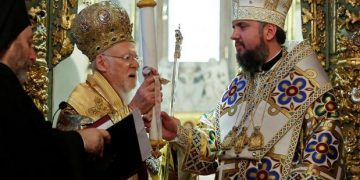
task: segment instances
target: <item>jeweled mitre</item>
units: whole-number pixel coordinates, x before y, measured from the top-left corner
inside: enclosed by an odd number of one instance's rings
[[[254,20],[274,24],[278,26],[284,30],[284,26],[287,13],[292,3],[292,0],[233,0],[233,22],[239,20]]]
[[[104,1],[102,2],[96,3],[83,9],[77,16],[74,20],[73,26],[71,30],[72,35],[78,48],[88,57],[90,61],[94,60],[96,56],[108,48],[112,45],[118,42],[127,41],[134,41],[132,34],[132,24],[130,21],[128,14],[124,8],[115,3],[108,1]]]

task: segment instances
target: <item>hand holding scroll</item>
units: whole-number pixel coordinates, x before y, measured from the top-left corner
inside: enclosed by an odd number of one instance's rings
[[[129,104],[130,109],[139,108],[142,114],[145,114],[149,112],[155,104],[155,79],[151,77],[158,75],[158,74],[157,70],[153,68],[149,68],[149,74],[145,75],[144,76],[144,81],[139,88],[136,93],[134,97]]]

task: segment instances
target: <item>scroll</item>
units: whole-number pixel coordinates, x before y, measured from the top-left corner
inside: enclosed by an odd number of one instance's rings
[[[158,69],[158,65],[157,60],[158,60],[157,51],[157,43],[154,12],[154,7],[156,6],[156,2],[153,0],[141,0],[136,4],[140,9],[140,22],[142,38],[142,50],[144,63],[144,67],[150,67]],[[162,137],[162,126],[160,117],[161,109],[161,103],[160,80],[160,76],[154,76],[155,82],[155,105],[152,110],[152,117],[150,133],[149,134],[150,138],[150,142],[153,148],[153,156],[157,158],[160,157],[161,154],[159,150],[164,144]]]

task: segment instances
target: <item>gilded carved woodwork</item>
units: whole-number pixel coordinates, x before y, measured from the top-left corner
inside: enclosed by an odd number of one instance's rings
[[[348,0],[344,2],[338,2],[336,9],[336,20],[338,22],[334,28],[336,28],[335,35],[336,40],[335,53],[331,60],[335,67],[331,74],[332,80],[338,87],[337,96],[339,97],[342,116],[345,148],[345,155],[346,169],[348,177],[352,179],[360,179],[360,135],[359,131],[360,119],[360,45],[360,1],[355,2],[355,1]]]
[[[327,66],[325,50],[326,48],[326,41],[327,43],[326,37],[327,33],[326,28],[326,11],[324,10],[327,5],[328,2],[324,0],[302,0],[302,5],[301,3],[302,9],[302,15],[303,29],[302,27],[303,35],[304,39],[309,39],[314,51],[317,53],[319,61],[320,61],[322,65]]]
[[[318,54],[319,59],[327,69],[332,82],[336,89],[336,94],[341,114],[342,127],[344,135],[344,157],[347,179],[360,179],[360,113],[360,10],[360,0],[338,0],[334,1],[316,0],[304,0],[302,3],[302,10],[303,30],[304,38],[309,38],[314,49]]]
[[[47,22],[47,1],[43,0],[39,2],[27,2],[30,3],[28,12],[32,20],[33,26],[33,46],[36,52],[37,57],[35,62],[28,73],[28,77],[27,81],[24,86],[26,91],[32,98],[34,102],[37,107],[45,116],[48,112],[47,100],[48,98],[48,82],[49,84],[48,76],[48,72],[49,72],[46,59],[47,53],[47,45],[46,47],[47,39],[47,33],[48,33],[46,24]]]
[[[24,86],[25,89],[32,98],[39,110],[43,112],[44,116],[48,118],[48,112],[49,110],[48,105],[49,93],[48,85],[49,83],[49,68],[51,68],[70,55],[73,51],[73,44],[70,40],[68,32],[71,26],[71,20],[75,17],[77,9],[77,0],[55,0],[51,1],[41,0],[28,0],[27,2],[28,11],[33,23],[33,42],[37,57],[36,61],[28,73],[28,79]],[[52,6],[48,6],[50,2]],[[51,24],[48,24],[49,20]]]
[[[53,66],[57,65],[61,61],[71,55],[74,49],[74,43],[70,40],[69,33],[70,28],[73,20],[77,12],[78,0],[52,0],[52,15],[53,17],[50,29],[51,29],[51,45],[52,53],[51,62]]]
[[[84,4],[88,6],[90,5],[98,2],[98,0],[82,0],[82,4]]]

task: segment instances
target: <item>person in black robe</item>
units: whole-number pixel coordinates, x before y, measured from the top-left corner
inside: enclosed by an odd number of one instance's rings
[[[101,156],[105,142],[109,142],[110,136],[107,131],[92,128],[76,131],[62,131],[52,128],[50,122],[45,121],[43,114],[37,108],[30,97],[26,93],[21,85],[26,79],[26,73],[31,65],[35,62],[36,56],[35,52],[32,46],[32,31],[24,0],[1,0],[2,8],[0,15],[0,104],[0,179],[4,180],[13,179],[56,179],[77,180],[86,178],[84,163],[89,154],[96,156]]]

